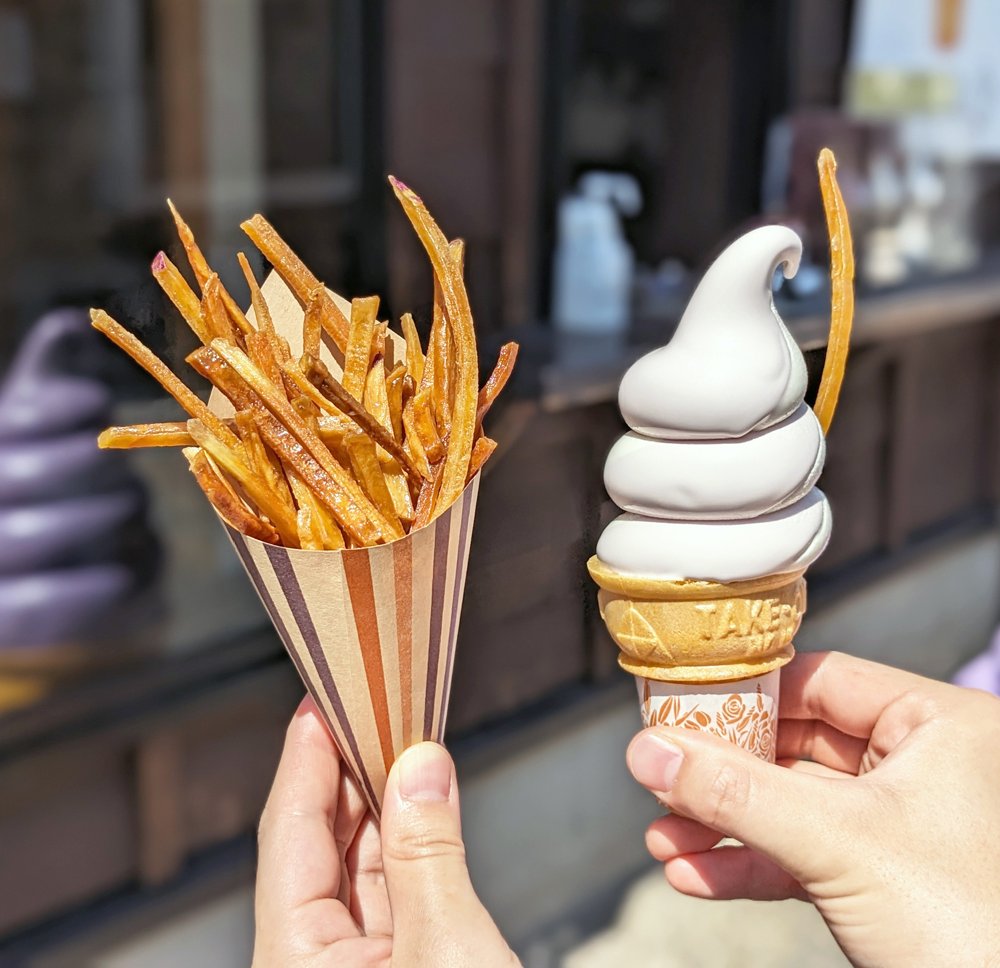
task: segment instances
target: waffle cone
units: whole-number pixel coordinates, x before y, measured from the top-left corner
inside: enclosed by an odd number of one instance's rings
[[[806,607],[806,587],[803,570],[732,583],[689,580],[672,581],[622,575],[594,556],[588,561],[588,570],[599,587],[600,614],[620,650],[619,663],[628,673],[648,679],[682,683],[717,683],[761,676],[786,664],[794,655],[793,641]]]

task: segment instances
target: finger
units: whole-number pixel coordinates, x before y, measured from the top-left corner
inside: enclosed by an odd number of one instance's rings
[[[392,937],[392,918],[383,870],[380,829],[370,813],[361,825],[347,855],[347,869],[351,889],[348,908],[367,937]]]
[[[779,759],[776,765],[793,771],[823,778],[841,780],[854,778],[855,774],[838,771],[817,763],[807,760]]]
[[[353,776],[346,770],[342,773],[338,807],[334,828],[334,834],[341,856],[345,858],[363,822],[369,814],[366,800]]]
[[[467,868],[461,832],[457,784],[452,759],[440,745],[424,742],[405,751],[390,772],[385,793],[382,820],[382,845],[383,867],[392,913],[394,938],[393,958],[404,964],[483,964],[483,951],[507,950],[502,938],[474,892]]]
[[[675,811],[765,853],[801,881],[830,874],[830,866],[841,867],[853,853],[854,846],[842,831],[852,829],[852,818],[859,817],[867,804],[868,790],[860,785],[785,769],[763,761],[731,743],[700,731],[657,727],[640,732],[628,749],[628,763],[633,776]],[[842,823],[834,825],[827,823],[830,815],[840,816]],[[802,850],[802,843],[814,845],[812,850]]]
[[[663,862],[678,855],[709,850],[723,839],[724,835],[696,821],[674,814],[656,819],[647,829],[645,839],[647,849],[655,860]]]
[[[314,900],[336,898],[340,886],[341,864],[333,832],[340,781],[340,760],[336,748],[311,699],[306,698],[300,705],[287,730],[284,747],[273,785],[260,822],[258,872],[255,904],[258,923],[275,923],[278,930],[292,911]],[[331,924],[331,930],[343,934],[356,933],[346,909],[336,904],[337,925]]]
[[[351,906],[352,886],[348,868],[348,854],[356,838],[362,823],[368,815],[367,803],[354,778],[348,771],[342,771],[337,812],[334,824],[334,835],[337,846],[341,870],[340,886],[337,898],[346,906]]]
[[[808,896],[797,880],[768,858],[747,847],[724,846],[703,853],[689,854],[669,860],[665,866],[666,879],[677,891],[694,897],[719,900],[747,898],[757,900],[782,900],[792,898],[807,900]]]
[[[645,839],[646,846],[652,857],[661,862],[683,854],[707,851],[718,845],[725,835],[695,820],[673,813],[653,821],[647,829]],[[845,779],[849,775],[809,761],[788,759],[778,761],[778,765],[784,768],[820,777]]]
[[[809,759],[843,773],[858,774],[869,740],[849,735],[823,721],[812,719],[781,719],[778,723],[776,746],[777,757],[782,758]]]
[[[836,652],[822,653],[800,653],[781,671],[781,719],[816,719],[828,723],[847,735],[867,739],[883,711],[889,704],[909,692],[917,691],[934,692],[940,690],[941,684],[907,672]]]

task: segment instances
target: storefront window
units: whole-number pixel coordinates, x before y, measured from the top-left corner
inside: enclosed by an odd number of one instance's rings
[[[0,371],[19,337],[41,312],[56,305],[88,305],[112,293],[136,306],[158,304],[144,263],[173,239],[164,197],[172,197],[198,235],[208,256],[234,290],[240,289],[234,251],[249,248],[238,223],[256,210],[266,210],[311,263],[322,268],[329,283],[350,287],[370,282],[384,270],[378,259],[378,222],[361,218],[364,180],[372,170],[368,132],[377,130],[377,117],[367,108],[362,46],[371,29],[359,0],[141,0],[70,0],[40,3],[21,1],[0,5],[0,222],[4,227],[0,248]]]

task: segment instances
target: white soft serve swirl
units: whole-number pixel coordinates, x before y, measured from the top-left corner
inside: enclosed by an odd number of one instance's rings
[[[830,537],[831,515],[825,496],[814,486],[824,464],[825,440],[815,415],[804,402],[807,378],[803,357],[778,315],[771,296],[771,281],[778,264],[790,278],[798,268],[802,247],[800,238],[785,226],[765,226],[740,237],[720,255],[702,278],[669,344],[637,360],[623,378],[619,394],[620,411],[632,430],[614,445],[605,465],[605,483],[612,500],[626,512],[611,522],[598,541],[597,557],[621,573],[668,579],[740,580],[805,568],[823,551]]]

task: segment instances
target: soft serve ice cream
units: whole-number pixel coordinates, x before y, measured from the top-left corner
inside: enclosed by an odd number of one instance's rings
[[[823,552],[831,533],[831,516],[827,499],[815,485],[825,458],[825,439],[817,418],[804,402],[807,380],[804,358],[774,308],[770,283],[779,264],[790,279],[798,268],[803,244],[795,232],[783,226],[766,226],[747,233],[727,248],[704,274],[669,344],[640,358],[622,378],[618,406],[631,430],[612,447],[605,466],[605,485],[612,500],[625,512],[608,525],[597,544],[597,558],[616,573],[653,579],[731,582],[804,570]]]

